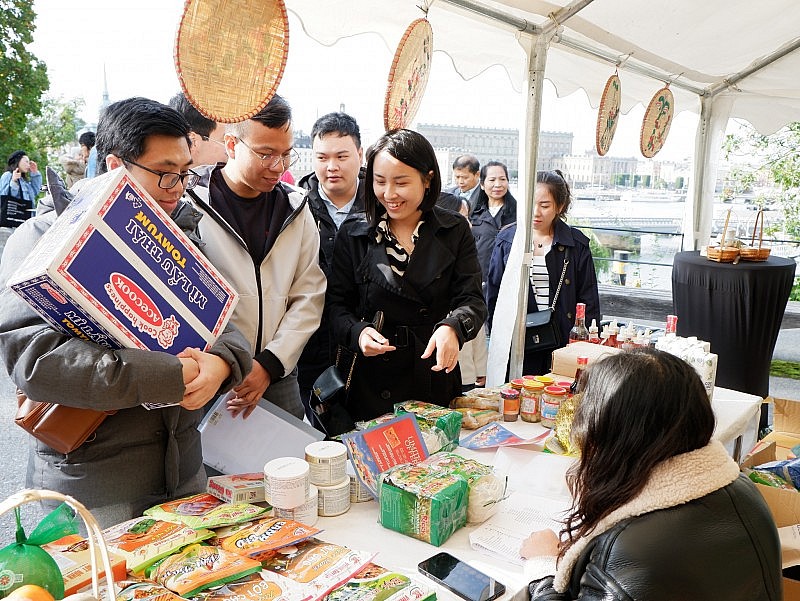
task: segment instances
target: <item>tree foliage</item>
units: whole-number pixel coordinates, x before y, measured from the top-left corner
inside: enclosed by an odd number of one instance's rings
[[[0,0],[0,156],[3,160],[16,149],[24,149],[34,160],[43,158],[42,150],[34,146],[26,128],[30,119],[41,114],[41,96],[49,87],[46,65],[42,62],[27,49],[33,38],[35,14],[31,0]]]
[[[756,197],[756,203],[763,204],[769,201],[775,201],[783,211],[785,222],[784,229],[786,234],[794,238],[800,238],[800,152],[800,122],[794,122],[775,133],[767,136],[760,134],[752,126],[743,124],[740,132],[726,136],[723,148],[726,158],[739,157],[747,157],[747,161],[733,169],[730,176],[731,186],[737,191],[749,191],[757,182],[766,180],[778,187],[780,193],[776,198]]]
[[[56,98],[44,95],[42,102],[42,110],[39,116],[31,118],[26,127],[26,133],[31,141],[31,148],[35,148],[46,157],[46,163],[55,167],[58,163],[58,157],[63,147],[76,139],[76,133],[86,123],[76,115],[85,103],[82,99],[75,99],[65,100],[61,97]]]

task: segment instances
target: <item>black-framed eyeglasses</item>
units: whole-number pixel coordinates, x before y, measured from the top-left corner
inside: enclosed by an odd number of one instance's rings
[[[158,187],[167,190],[171,189],[181,182],[185,190],[195,187],[199,181],[201,176],[190,169],[185,173],[167,172],[154,170],[129,159],[125,159],[124,162],[129,163],[153,174],[159,176]]]
[[[262,168],[275,169],[279,163],[282,164],[284,170],[288,169],[298,161],[300,157],[296,150],[292,149],[286,153],[280,155],[276,155],[269,153],[262,155],[257,152],[253,149],[245,142],[240,138],[236,138],[261,161]]]

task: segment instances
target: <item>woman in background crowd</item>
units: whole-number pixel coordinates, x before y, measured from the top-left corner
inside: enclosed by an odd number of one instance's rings
[[[711,441],[716,420],[706,390],[694,369],[676,356],[650,349],[640,349],[600,359],[579,382],[584,392],[575,412],[571,436],[582,455],[566,476],[574,501],[558,538],[551,529],[533,533],[521,546],[522,557],[548,557],[552,575],[530,583],[531,601],[597,600],[702,601],[721,598],[727,601],[776,601],[781,598],[781,556],[778,532],[766,502],[719,441]]]
[[[504,227],[516,221],[517,204],[515,199],[508,189],[508,174],[507,167],[502,163],[495,161],[491,161],[483,165],[480,171],[480,191],[475,205],[470,216],[471,223],[481,269],[482,282],[484,287],[487,279],[490,259],[498,232]]]
[[[571,203],[571,191],[560,170],[538,172],[534,192],[535,200],[532,225],[533,250],[533,265],[530,271],[530,285],[528,295],[528,313],[547,309],[551,304],[563,272],[564,276],[554,313],[561,335],[562,344],[567,345],[570,330],[574,324],[576,303],[586,303],[586,320],[588,325],[593,318],[599,322],[601,316],[596,275],[588,238],[579,230],[566,224],[565,219]],[[499,233],[490,261],[486,291],[490,327],[497,301],[500,285],[517,228],[514,224]],[[549,372],[551,351],[535,353],[525,352],[523,367],[523,374],[539,375]]]
[[[0,177],[0,195],[8,195],[35,203],[42,186],[42,176],[35,161],[30,160],[25,151],[17,150],[8,157],[6,170]]]
[[[358,354],[346,407],[355,420],[370,419],[393,410],[393,404],[413,399],[447,406],[452,398],[461,395],[461,378],[457,360],[462,343],[475,337],[487,315],[481,290],[480,269],[469,225],[461,215],[435,206],[440,193],[441,181],[435,153],[427,139],[413,131],[401,129],[387,132],[367,152],[365,203],[366,219],[345,221],[336,240],[326,300],[334,337],[338,343]],[[370,321],[377,311],[382,311],[386,319],[381,332]]]

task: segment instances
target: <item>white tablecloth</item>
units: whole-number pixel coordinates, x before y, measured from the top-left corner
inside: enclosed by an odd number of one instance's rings
[[[378,552],[374,561],[384,567],[416,577],[436,590],[438,599],[456,601],[460,598],[418,573],[416,564],[442,550],[446,551],[502,582],[508,590],[501,600],[526,600],[530,570],[482,554],[470,548],[469,533],[480,525],[469,525],[458,530],[439,548],[383,527],[378,522],[378,506],[376,501],[353,504],[347,514],[319,519],[317,526],[325,530],[318,538],[347,546],[353,549]],[[746,453],[756,440],[761,397],[716,387],[712,403],[718,421],[714,436],[732,452],[738,437],[742,437],[741,447]],[[562,476],[571,460],[561,456],[539,453],[523,446],[499,450],[474,451],[458,448],[457,453],[508,470],[508,461],[518,461],[523,455],[556,474],[550,482],[533,482],[522,473],[509,473],[509,487],[513,490],[525,490],[544,497],[555,498],[565,495],[566,487]],[[540,424],[518,421],[502,424],[525,439],[533,438],[545,430]]]

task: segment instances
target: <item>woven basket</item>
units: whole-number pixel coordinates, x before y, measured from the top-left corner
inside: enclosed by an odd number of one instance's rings
[[[187,0],[179,25],[175,43],[174,57],[176,70],[181,87],[189,101],[206,117],[218,122],[233,123],[247,120],[264,108],[275,93],[282,78],[289,50],[289,25],[287,11],[283,0],[244,0],[233,2],[226,0]]]
[[[770,255],[771,249],[763,246],[763,236],[764,218],[763,209],[759,209],[754,223],[750,246],[743,246],[740,250],[741,260],[754,262],[761,261],[766,261]],[[755,246],[755,237],[757,228],[759,233],[758,246]],[[760,227],[759,225],[760,218]]]
[[[99,583],[101,570],[105,572],[104,576],[107,583],[104,600],[109,601],[115,601],[116,596],[113,577],[113,573],[107,547],[100,526],[87,508],[73,498],[54,491],[26,489],[13,494],[0,504],[0,516],[10,510],[27,503],[48,500],[63,502],[72,508],[83,520],[86,526],[91,562],[92,589],[91,594],[94,599],[100,601],[100,588]],[[86,593],[80,593],[65,598],[75,597],[86,598]],[[98,550],[100,557],[98,561]]]
[[[740,251],[738,247],[725,245],[726,238],[731,212],[730,208],[727,213],[720,245],[715,247],[709,246],[707,249],[707,259],[717,262],[731,263],[735,261],[739,255]]]
[[[412,22],[406,30],[396,50],[389,74],[384,106],[384,125],[387,131],[399,128],[406,128],[411,124],[421,103],[430,73],[433,48],[433,33],[430,23],[423,17]]]

